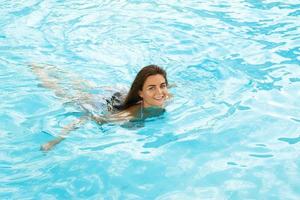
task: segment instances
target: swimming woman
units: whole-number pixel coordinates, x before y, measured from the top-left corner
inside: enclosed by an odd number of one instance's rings
[[[85,106],[80,106],[86,111],[86,115],[85,115],[69,124],[63,128],[61,134],[53,140],[42,145],[41,149],[46,151],[49,150],[64,139],[69,132],[77,128],[89,119],[91,119],[99,123],[104,123],[120,121],[125,121],[148,118],[149,113],[149,109],[151,109],[151,116],[162,112],[165,101],[170,98],[170,94],[168,92],[168,83],[166,71],[155,65],[150,65],[141,69],[136,76],[124,101],[122,103],[121,93],[115,93],[109,102],[111,106],[111,112],[106,115],[96,115],[89,111]],[[54,90],[56,95],[61,96],[65,93],[58,85],[57,80],[49,77],[41,67],[37,65],[30,65],[35,73],[41,80],[43,85]],[[84,95],[80,94],[79,96],[85,96],[77,99],[78,101],[84,101],[92,96],[90,95]],[[82,103],[83,102],[79,102],[79,106]],[[118,102],[118,105],[114,102]]]

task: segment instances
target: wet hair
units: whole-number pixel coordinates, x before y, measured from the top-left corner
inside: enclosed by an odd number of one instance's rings
[[[122,104],[114,106],[119,110],[124,110],[140,102],[142,99],[139,95],[139,91],[141,91],[147,78],[150,76],[159,74],[163,76],[165,80],[167,85],[168,85],[167,76],[166,71],[160,67],[156,65],[150,65],[143,67],[138,73],[135,78],[127,95],[125,99]]]

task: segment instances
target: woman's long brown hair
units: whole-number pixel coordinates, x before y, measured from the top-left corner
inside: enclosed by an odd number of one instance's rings
[[[122,110],[126,109],[136,104],[142,100],[142,99],[139,95],[139,91],[141,91],[146,80],[149,76],[159,74],[163,76],[165,80],[167,85],[168,85],[167,76],[166,71],[156,65],[148,65],[140,70],[136,76],[127,95],[125,100],[122,106],[121,107]]]

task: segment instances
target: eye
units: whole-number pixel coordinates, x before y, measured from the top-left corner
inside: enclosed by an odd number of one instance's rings
[[[166,84],[161,84],[161,86],[159,86],[163,89],[166,88]]]
[[[147,89],[153,91],[155,88],[156,87],[150,87]]]

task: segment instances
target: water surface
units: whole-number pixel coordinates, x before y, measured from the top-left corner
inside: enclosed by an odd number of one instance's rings
[[[32,0],[15,2],[5,1],[0,2],[0,160],[0,199],[177,199],[300,199],[300,165],[299,153],[300,137],[300,72],[299,68],[300,52],[300,1],[280,1],[271,0],[263,1],[241,0],[235,1],[141,1],[44,1]],[[59,74],[63,87],[71,90],[75,80],[88,80],[88,86],[100,87],[109,86],[128,87],[139,69],[147,64],[156,64],[164,67],[168,73],[169,81],[178,85],[170,90],[175,96],[167,106],[163,117],[146,121],[142,126],[133,129],[117,124],[99,125],[90,121],[71,133],[69,137],[53,150],[45,154],[39,150],[40,145],[58,135],[62,127],[80,115],[81,110],[65,99],[57,97],[50,89],[44,88],[28,66],[31,62],[55,65],[64,71]]]

